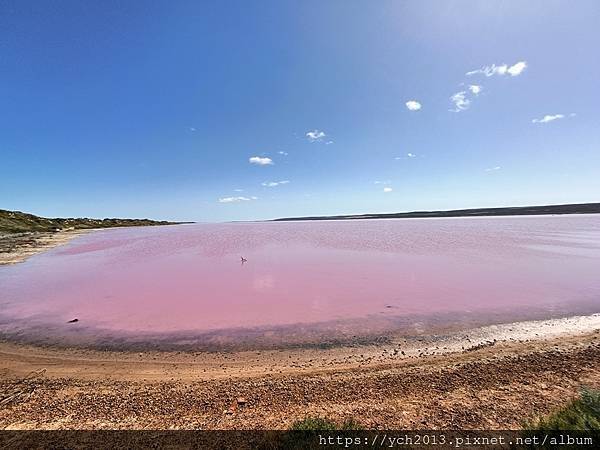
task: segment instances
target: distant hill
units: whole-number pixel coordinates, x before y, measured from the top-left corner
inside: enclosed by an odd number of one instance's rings
[[[352,215],[319,216],[299,217],[273,219],[275,221],[325,220],[371,219],[414,218],[457,217],[498,216],[529,215],[551,215],[600,213],[600,203],[587,203],[583,204],[570,204],[538,206],[512,207],[488,208],[466,209],[442,211],[417,211],[413,212]]]
[[[79,229],[102,228],[119,227],[142,226],[165,225],[173,224],[176,222],[161,221],[157,221],[146,219],[126,219],[108,218],[102,219],[80,218],[45,218],[30,214],[17,211],[0,210],[0,233],[41,232],[51,232],[69,229]]]

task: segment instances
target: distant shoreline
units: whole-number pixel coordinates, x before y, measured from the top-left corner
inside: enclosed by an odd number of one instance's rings
[[[132,227],[173,225],[190,222],[177,222],[159,221],[147,219],[129,219],[107,218],[103,219],[83,218],[46,218],[18,211],[0,210],[0,265],[12,264],[21,262],[33,255],[65,243],[86,232],[102,229]]]
[[[600,214],[600,203],[584,203],[582,204],[568,204],[514,207],[479,208],[467,209],[432,211],[419,211],[395,213],[381,213],[350,215],[316,216],[290,217],[273,219],[269,221],[301,221],[334,220],[377,219],[412,218],[440,218],[463,217],[487,217],[510,216],[535,215],[558,215],[581,214]]]
[[[37,232],[52,232],[93,229],[146,226],[173,225],[191,222],[178,222],[162,221],[147,219],[132,219],[110,218],[99,219],[89,218],[48,218],[18,211],[4,210],[0,209],[0,234],[30,233]]]

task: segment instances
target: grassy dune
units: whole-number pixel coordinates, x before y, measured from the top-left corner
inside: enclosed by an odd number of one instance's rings
[[[163,225],[173,224],[175,222],[148,220],[150,219],[129,219],[107,218],[103,219],[81,218],[46,218],[18,211],[0,210],[0,233],[50,232],[65,230],[73,230],[99,228]]]

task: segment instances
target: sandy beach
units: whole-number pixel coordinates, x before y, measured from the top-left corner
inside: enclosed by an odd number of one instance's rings
[[[273,351],[197,353],[183,352],[104,352],[81,349],[51,349],[7,343],[0,344],[0,381],[1,391],[0,428],[11,429],[227,429],[237,428],[284,429],[296,420],[311,416],[326,417],[337,422],[353,417],[365,427],[384,429],[418,428],[422,429],[443,428],[492,429],[519,428],[523,422],[549,412],[577,394],[582,385],[600,387],[600,317],[596,316],[488,327],[434,341],[425,339],[417,345],[347,347],[323,350],[307,349]]]
[[[21,262],[34,255],[64,244],[76,237],[92,231],[93,230],[66,230],[68,231],[50,232],[8,233],[0,233],[0,265],[14,264]]]

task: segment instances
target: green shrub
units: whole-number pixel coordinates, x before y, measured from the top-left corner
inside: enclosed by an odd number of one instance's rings
[[[526,429],[532,431],[571,430],[588,431],[600,431],[600,391],[587,388],[583,388],[580,393],[579,397],[571,401],[564,407],[546,416],[525,424]]]

